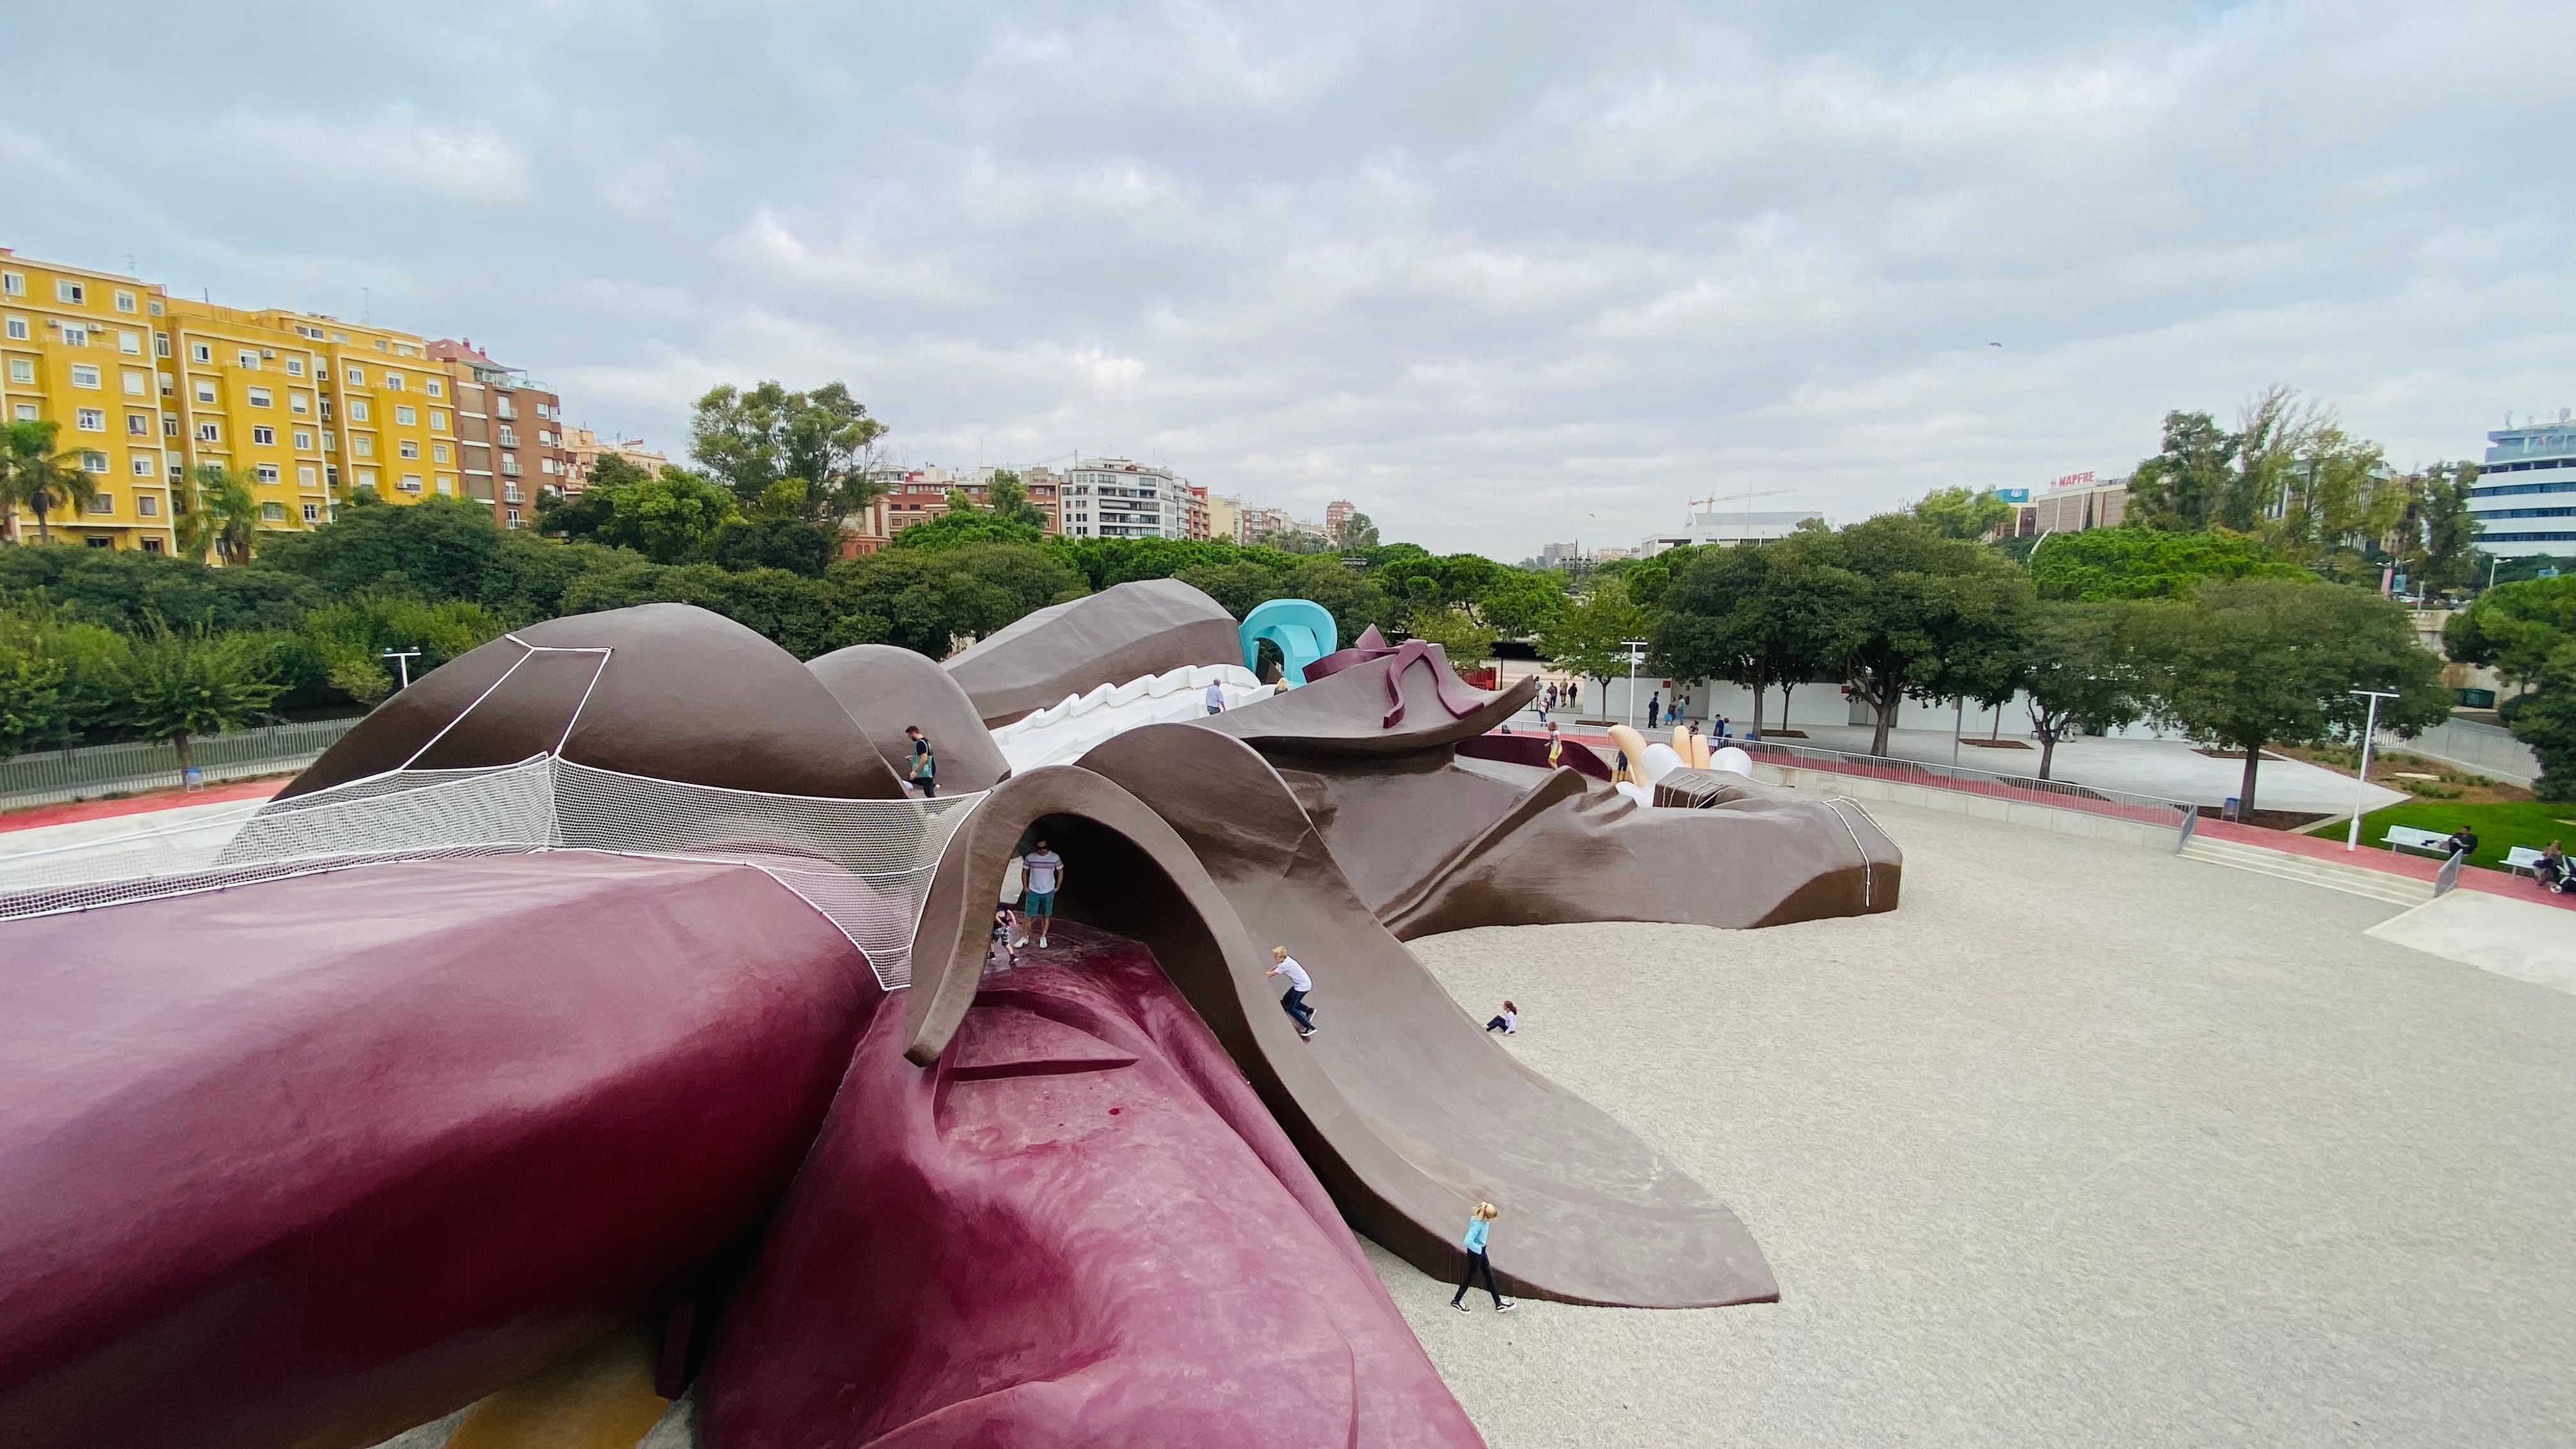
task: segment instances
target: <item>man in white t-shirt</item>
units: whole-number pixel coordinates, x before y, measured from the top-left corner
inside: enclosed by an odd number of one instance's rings
[[[1265,976],[1285,977],[1290,987],[1282,996],[1281,1003],[1296,1025],[1301,1038],[1310,1039],[1315,1033],[1312,1008],[1306,1005],[1305,997],[1312,988],[1312,980],[1308,973],[1288,952],[1285,946],[1274,947],[1274,965]]]
[[[1020,859],[1025,874],[1022,907],[1023,929],[1033,922],[1037,933],[1036,944],[1041,950],[1046,946],[1048,929],[1055,911],[1055,899],[1065,873],[1065,861],[1051,849],[1043,836],[1034,842],[1034,850]]]

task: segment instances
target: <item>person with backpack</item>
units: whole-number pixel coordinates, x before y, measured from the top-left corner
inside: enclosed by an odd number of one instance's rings
[[[935,755],[920,726],[906,726],[904,733],[911,744],[912,751],[908,782],[918,789],[922,798],[936,799]]]

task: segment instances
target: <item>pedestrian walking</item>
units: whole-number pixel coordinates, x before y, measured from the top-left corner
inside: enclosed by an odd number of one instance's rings
[[[908,780],[925,799],[936,798],[935,753],[918,725],[906,727],[905,734],[911,743],[912,755]]]
[[[1047,934],[1055,912],[1056,897],[1066,872],[1066,864],[1062,857],[1053,851],[1044,837],[1037,837],[1033,843],[1034,849],[1020,859],[1024,873],[1023,916],[1034,923],[1037,934],[1036,944],[1041,950],[1047,945]]]
[[[1660,694],[1658,692],[1650,695],[1650,699],[1647,712],[1648,718],[1648,727],[1650,731],[1658,727],[1661,707]]]
[[[1500,1294],[1488,1256],[1490,1225],[1499,1216],[1499,1209],[1491,1202],[1479,1202],[1474,1209],[1462,1242],[1469,1255],[1466,1271],[1450,1306],[1461,1313],[1470,1311],[1464,1300],[1477,1275],[1481,1273],[1497,1312],[1507,1312],[1517,1307],[1516,1301]]]
[[[1566,695],[1567,707],[1570,711],[1579,710],[1579,681],[1569,681],[1566,687]]]
[[[1221,685],[1218,681],[1210,680],[1203,693],[1205,713],[1211,716],[1222,713],[1225,707],[1225,703]]]
[[[1490,1033],[1498,1030],[1507,1036],[1516,1035],[1517,1011],[1516,1004],[1507,998],[1503,1004],[1501,1013],[1490,1020],[1486,1025],[1485,1030]]]
[[[1310,1039],[1316,1032],[1313,1022],[1314,1012],[1304,999],[1312,989],[1312,979],[1304,967],[1291,956],[1284,945],[1274,948],[1274,965],[1265,975],[1269,977],[1285,977],[1289,987],[1280,999],[1283,1008],[1295,1023],[1301,1039]]]
[[[1547,766],[1552,769],[1560,766],[1563,753],[1563,742],[1559,735],[1557,726],[1550,721],[1547,726]]]

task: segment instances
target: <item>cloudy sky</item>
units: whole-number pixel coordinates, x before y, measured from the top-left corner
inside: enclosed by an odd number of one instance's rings
[[[1554,539],[1627,544],[1711,493],[1853,519],[1947,484],[2017,486],[2134,463],[2167,408],[2233,409],[2275,379],[2323,397],[2402,465],[2472,455],[2504,415],[2576,404],[2576,6],[2561,0],[2216,4],[1471,5],[1393,0],[1095,6],[546,0],[418,6],[145,4],[119,12],[136,45],[105,55],[85,6],[42,6],[12,20],[12,73],[47,80],[0,111],[0,246],[159,280],[236,306],[290,305],[472,339],[562,391],[570,418],[679,451],[690,400],[715,381],[844,379],[891,427],[894,456],[955,466],[1113,452],[1166,463],[1213,488],[1312,514],[1348,495],[1394,536],[1519,559]]]

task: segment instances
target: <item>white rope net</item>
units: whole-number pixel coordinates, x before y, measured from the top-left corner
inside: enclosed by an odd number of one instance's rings
[[[499,768],[395,771],[261,806],[251,813],[0,858],[0,919],[56,914],[388,861],[557,849],[586,849],[641,856],[729,861],[762,870],[822,912],[862,950],[887,990],[910,984],[910,947],[932,873],[959,820],[983,798],[981,793],[934,800],[853,800],[771,794],[652,779],[572,763],[548,754]]]

